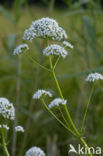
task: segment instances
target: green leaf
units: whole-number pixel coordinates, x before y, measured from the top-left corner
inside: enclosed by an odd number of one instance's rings
[[[90,17],[88,16],[83,16],[82,21],[83,19],[83,24],[85,29],[84,33],[87,34],[88,34],[88,36],[86,35],[85,34],[86,38],[86,42],[88,39],[88,44],[89,42],[90,40],[90,45],[92,48],[92,50],[96,59],[100,60],[100,58],[97,48],[97,41],[96,30],[95,25],[92,24],[92,21]]]
[[[9,13],[4,7],[0,5],[0,13],[2,13],[8,20],[11,24],[15,25],[14,21],[10,14]]]
[[[20,11],[21,11],[21,7],[26,4],[27,4],[27,0],[15,0],[14,3],[13,7],[15,15],[15,22],[18,22],[19,18],[20,20],[21,15],[22,15]]]
[[[81,15],[86,14],[90,13],[89,14],[91,13],[98,14],[102,16],[103,16],[103,11],[99,10],[93,10],[95,11],[81,9],[79,9],[75,10],[68,11],[65,13],[60,15],[60,17],[63,16],[69,16],[83,14]]]
[[[12,54],[13,50],[17,37],[17,35],[15,34],[11,34],[8,38],[8,48],[9,52],[11,52]]]

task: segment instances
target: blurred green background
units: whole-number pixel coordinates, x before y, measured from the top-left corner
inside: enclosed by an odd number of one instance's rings
[[[40,146],[47,154],[47,156],[64,156],[68,155],[69,145],[71,142],[76,148],[79,141],[70,134],[56,121],[51,116],[45,109],[39,100],[33,100],[32,97],[33,93],[39,88],[44,88],[53,91],[56,98],[58,95],[54,83],[50,74],[42,70],[31,62],[30,60],[23,55],[17,56],[13,56],[13,49],[19,44],[23,43],[22,38],[25,29],[29,27],[31,23],[37,19],[44,17],[51,17],[58,21],[60,26],[64,28],[69,36],[68,39],[74,46],[73,50],[69,52],[69,56],[65,60],[61,59],[56,69],[56,74],[65,97],[68,101],[68,107],[75,123],[79,131],[82,121],[84,112],[88,99],[92,85],[85,82],[85,79],[88,73],[93,72],[99,72],[103,74],[103,10],[102,11],[103,5],[101,0],[60,0],[40,0],[36,1],[22,0],[2,0],[0,6],[0,97],[7,97],[15,105],[16,111],[16,119],[13,124],[11,122],[11,130],[8,134],[8,139],[11,139],[8,148],[12,156],[23,156],[25,152],[28,149],[33,146]],[[85,138],[90,146],[99,146],[103,147],[103,82],[98,82],[93,94],[85,126]],[[35,39],[33,43],[29,43],[30,49],[29,53],[42,64],[46,66],[49,66],[48,58],[42,56],[42,51],[45,46],[45,41]],[[13,126],[17,123],[25,127],[25,133],[16,135],[13,131]],[[1,148],[0,150],[0,156],[4,155]]]

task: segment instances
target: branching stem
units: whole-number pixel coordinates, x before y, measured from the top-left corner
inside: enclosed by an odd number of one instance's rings
[[[75,136],[77,135],[69,128],[56,116],[48,107],[45,102],[44,99],[41,99],[42,102],[49,113],[60,123],[63,127],[69,131]]]
[[[50,66],[50,67],[52,71],[53,76],[56,82],[58,89],[58,90],[62,91],[59,89],[59,85],[55,75],[55,72],[54,72],[52,63],[51,56],[49,56]],[[69,126],[69,124],[66,120],[61,110],[60,106],[59,105],[59,110],[63,119],[68,126]],[[60,94],[62,95],[62,93]],[[62,97],[62,98],[63,98],[64,97]]]
[[[92,156],[92,153],[90,151],[88,146],[85,141],[80,134],[74,124],[71,117],[66,105],[64,105],[64,108],[69,121],[70,122],[73,129],[77,136],[77,138],[78,136],[80,140],[84,146],[85,147],[86,147],[88,151],[88,155],[91,156]],[[57,88],[59,94],[62,99],[64,99],[61,89],[58,82],[54,71],[52,67],[52,60],[50,55],[49,57],[50,65],[52,72],[53,77]]]
[[[54,65],[53,70],[55,70],[57,64],[58,64],[60,57],[59,55]]]
[[[3,124],[1,130],[2,141],[2,145],[4,149],[4,151],[6,155],[6,156],[10,156],[6,146],[5,140],[4,131]]]
[[[89,148],[85,141],[75,126],[75,125],[72,120],[71,116],[67,107],[67,105],[64,105],[64,109],[68,118],[69,122],[69,123],[66,121],[65,117],[62,112],[60,106],[59,109],[61,114],[66,124],[66,125],[49,109],[44,100],[45,99],[41,99],[45,107],[53,116],[60,124],[75,136],[78,138],[79,138],[79,139],[84,146],[85,147],[87,148],[88,154],[89,156],[93,156],[89,149]],[[61,98],[64,99],[62,92],[56,77],[55,72],[54,70],[59,60],[59,57],[57,60],[53,68],[51,56],[50,54],[49,57],[50,69],[47,68],[39,64],[38,62],[28,55],[28,56],[31,60],[42,68],[52,73],[53,78],[55,82],[58,92]],[[69,127],[66,127],[70,125],[68,124],[70,123],[73,129],[72,131]],[[49,44],[48,39],[47,37],[46,43],[47,41],[47,47]],[[87,109],[88,111],[88,106]],[[86,110],[86,112],[85,115],[87,112]],[[89,104],[88,105],[89,107]]]
[[[86,107],[84,115],[82,124],[81,129],[81,135],[83,132],[84,127],[87,114],[89,106],[93,92],[94,88],[96,84],[96,81],[93,85],[92,89],[91,90],[90,94]]]
[[[36,64],[43,69],[49,72],[51,72],[51,70],[40,64],[33,58],[29,55],[26,53],[25,54],[32,62]]]

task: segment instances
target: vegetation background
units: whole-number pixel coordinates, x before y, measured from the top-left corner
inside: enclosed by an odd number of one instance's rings
[[[91,84],[86,83],[85,80],[86,75],[91,72],[99,72],[103,74],[103,9],[102,11],[103,6],[102,1],[98,0],[35,0],[36,1],[30,0],[2,0],[0,6],[0,97],[7,97],[15,105],[17,118],[11,126],[12,130],[8,132],[7,138],[11,140],[8,146],[9,151],[12,156],[23,156],[26,150],[33,146],[40,146],[47,154],[47,156],[64,156],[68,155],[69,144],[71,143],[76,147],[79,142],[73,137],[56,121],[50,115],[44,108],[41,102],[37,100],[33,100],[32,97],[33,93],[39,88],[46,88],[54,91],[55,97],[57,93],[52,79],[50,75],[35,65],[23,55],[19,56],[13,56],[13,50],[17,45],[22,43],[23,34],[25,29],[28,28],[33,21],[40,18],[49,16],[57,20],[61,26],[65,29],[69,37],[68,39],[74,46],[73,50],[69,52],[69,56],[65,60],[61,60],[58,65],[56,71],[57,76],[66,99],[68,99],[68,106],[74,121],[78,129],[80,129],[84,111],[87,103],[91,87]],[[89,145],[94,147],[103,145],[103,82],[99,82],[96,87],[90,105],[85,127],[85,136]],[[30,54],[38,60],[39,62],[48,66],[48,60],[43,57],[41,51],[45,46],[45,41],[35,39],[33,43],[30,43]],[[14,125],[17,123],[25,127],[25,133],[16,135],[13,130]],[[0,149],[0,156],[4,155],[1,147]]]

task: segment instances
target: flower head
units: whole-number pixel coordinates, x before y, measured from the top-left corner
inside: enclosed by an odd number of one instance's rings
[[[86,81],[93,82],[100,79],[103,80],[103,75],[102,75],[98,73],[92,73],[88,75],[86,79]]]
[[[30,28],[25,30],[23,39],[25,40],[29,40],[31,43],[33,39],[37,37],[35,31],[34,33],[31,26]]]
[[[60,27],[59,26],[57,22],[53,19],[46,17],[47,18],[42,18],[33,22],[32,23],[29,29],[26,29],[25,33],[24,31],[24,35],[23,39],[26,40],[30,40],[31,42],[34,38],[38,37],[43,38],[48,38],[46,37],[53,39],[51,40],[56,40],[61,41],[59,40],[65,39],[67,38],[67,34],[66,34],[65,30],[64,30]]]
[[[35,146],[35,147],[30,148],[26,153],[25,156],[45,156],[45,155],[44,151],[40,149],[40,148]]]
[[[7,100],[9,99],[4,98],[0,98],[0,115],[1,115],[5,118],[7,119],[14,120],[15,116],[15,110],[13,104],[12,104]]]
[[[59,98],[54,99],[51,103],[50,103],[48,107],[51,108],[57,106],[59,106],[61,103],[61,105],[65,105],[67,102],[67,100]]]
[[[22,53],[24,51],[25,51],[29,50],[29,46],[26,44],[22,44],[20,45],[15,48],[13,53],[14,55]]]
[[[73,46],[71,43],[70,43],[66,41],[63,41],[63,45],[68,48],[71,48],[72,50]]]
[[[3,129],[9,130],[9,127],[7,125],[3,124],[4,125],[0,125],[0,128],[5,128]]]
[[[67,52],[64,48],[56,44],[53,44],[47,47],[43,50],[43,54],[47,56],[52,55],[61,55],[64,59],[66,57],[68,53]]]
[[[21,126],[16,126],[15,129],[16,132],[24,132],[24,128]]]
[[[43,90],[37,90],[35,94],[34,92],[33,98],[36,99],[40,99],[41,97],[41,96],[45,95],[49,95],[47,96],[52,97],[52,94],[48,91],[41,89]]]

